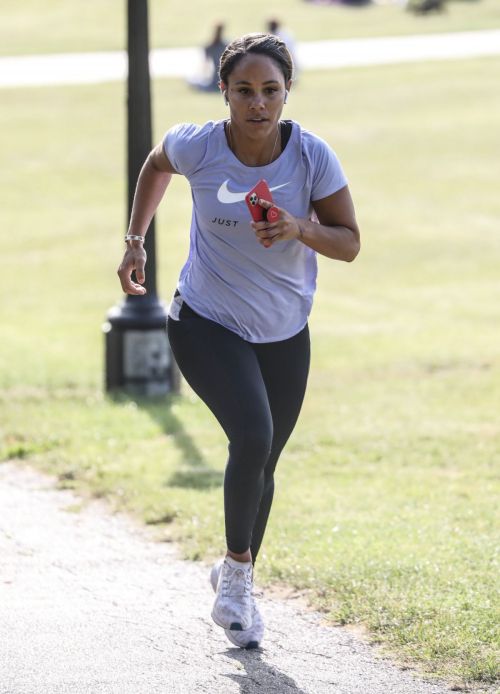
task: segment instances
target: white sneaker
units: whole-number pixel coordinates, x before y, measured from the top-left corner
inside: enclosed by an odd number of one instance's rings
[[[239,631],[235,630],[225,629],[225,634],[229,641],[235,645],[242,648],[251,649],[258,648],[262,640],[264,633],[264,623],[256,602],[252,594],[251,598],[252,612],[252,623],[249,629]],[[220,573],[224,560],[219,560],[212,568],[210,576],[210,583],[216,593]]]
[[[216,585],[216,597],[211,614],[214,622],[225,629],[240,631],[250,629],[252,622],[252,584],[253,568],[251,562],[238,562],[227,555],[221,564]]]

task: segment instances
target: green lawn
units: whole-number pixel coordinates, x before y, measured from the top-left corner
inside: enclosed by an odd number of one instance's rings
[[[449,0],[447,12],[420,17],[407,12],[399,5],[389,5],[355,8],[338,5],[328,6],[317,5],[299,0],[255,0],[251,3],[228,4],[227,0],[211,0],[208,6],[205,0],[190,0],[188,18],[185,4],[180,0],[149,0],[151,33],[151,42],[154,47],[201,45],[207,42],[214,23],[226,20],[227,36],[232,37],[251,31],[262,31],[270,17],[277,16],[299,41],[324,39],[440,32],[496,28],[500,27],[500,3],[496,0]],[[125,46],[126,0],[87,0],[82,3],[73,3],[66,0],[48,0],[42,3],[37,0],[3,0],[0,10],[0,55],[120,49]],[[202,17],[203,21],[194,21],[190,18]],[[228,17],[228,6],[232,11]]]
[[[363,234],[363,252],[352,266],[321,259],[318,296],[312,317],[313,357],[310,385],[301,420],[279,466],[277,497],[257,574],[261,583],[278,581],[308,591],[309,599],[336,623],[361,623],[397,658],[458,683],[492,684],[498,677],[498,497],[500,373],[498,303],[500,293],[498,164],[500,108],[500,58],[308,73],[291,97],[286,113],[331,141],[349,175]],[[164,536],[181,541],[185,556],[209,560],[222,551],[223,525],[221,483],[227,444],[210,415],[190,390],[159,404],[107,399],[102,393],[103,339],[100,330],[107,309],[121,297],[115,270],[121,254],[125,220],[123,86],[113,85],[2,91],[0,134],[1,221],[4,231],[0,418],[2,457],[25,459],[60,476],[63,485],[110,497],[117,507],[132,509],[150,522],[165,521]],[[190,197],[185,180],[176,179],[158,217],[160,296],[169,298],[187,249]],[[226,111],[218,96],[191,93],[181,81],[160,81],[154,86],[156,138],[173,122],[221,117]]]

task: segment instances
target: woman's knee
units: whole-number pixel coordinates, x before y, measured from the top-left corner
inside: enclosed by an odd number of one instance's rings
[[[265,467],[267,463],[271,452],[273,433],[271,423],[261,424],[257,426],[249,422],[244,431],[230,438],[229,446],[230,458],[231,463],[244,466],[246,470],[258,471],[259,474]]]
[[[271,498],[274,493],[275,484],[274,480],[274,476],[273,472],[269,473],[264,469],[264,483],[263,488],[262,497],[271,496]]]

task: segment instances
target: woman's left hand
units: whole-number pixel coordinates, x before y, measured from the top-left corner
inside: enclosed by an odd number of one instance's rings
[[[277,208],[279,215],[277,222],[260,221],[262,222],[252,222],[251,224],[256,234],[258,240],[264,247],[268,248],[278,241],[301,238],[301,233],[299,225],[299,221],[285,210],[263,199],[259,199],[258,204],[266,210],[272,207]]]

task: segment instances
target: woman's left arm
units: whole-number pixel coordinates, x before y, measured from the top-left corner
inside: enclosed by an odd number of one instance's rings
[[[283,209],[279,207],[280,217],[276,223],[259,222],[252,224],[261,243],[267,247],[280,240],[286,240],[295,238],[322,255],[334,259],[350,262],[355,259],[360,249],[360,234],[355,215],[354,207],[348,185],[331,195],[312,203],[319,222],[304,219],[296,218]],[[259,204],[267,208],[273,205],[263,200],[259,200]]]
[[[330,258],[349,262],[353,261],[359,253],[360,247],[360,232],[356,220],[354,207],[348,186],[327,197],[312,203],[318,219],[319,223],[301,219],[297,220],[300,232],[299,238],[303,243],[319,253]]]

